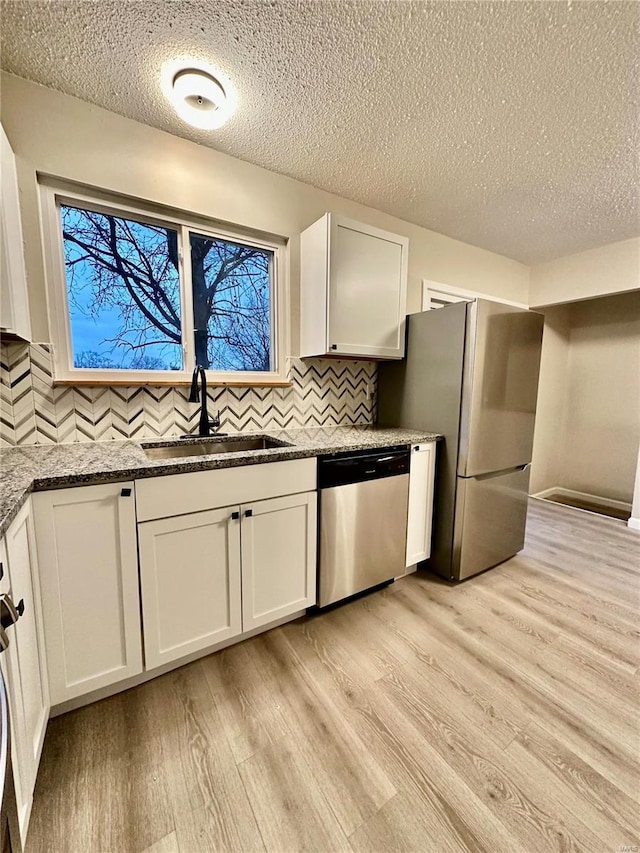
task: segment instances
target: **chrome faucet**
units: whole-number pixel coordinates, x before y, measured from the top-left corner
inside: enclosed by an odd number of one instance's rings
[[[212,420],[209,419],[207,408],[207,390],[205,369],[197,364],[193,372],[190,394],[188,400],[191,404],[201,402],[198,435],[202,437],[206,437],[211,435],[211,431],[217,432],[220,426],[220,410]],[[201,381],[201,393],[198,386],[198,381],[199,377]],[[202,394],[201,400],[200,393]]]

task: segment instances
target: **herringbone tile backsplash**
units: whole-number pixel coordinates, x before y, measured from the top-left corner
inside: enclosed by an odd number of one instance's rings
[[[0,446],[62,443],[134,438],[141,439],[189,433],[197,428],[199,406],[187,402],[189,388],[185,386],[54,386],[51,348],[49,344],[3,343],[0,347]],[[377,366],[372,362],[290,358],[287,364],[290,387],[216,387],[208,389],[209,413],[221,412],[221,431],[234,432],[306,427],[373,424]]]

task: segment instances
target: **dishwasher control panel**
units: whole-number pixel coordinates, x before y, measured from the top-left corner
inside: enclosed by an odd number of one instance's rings
[[[410,451],[408,446],[401,445],[373,450],[369,449],[360,451],[342,452],[338,454],[318,457],[318,489],[324,489],[354,483],[400,475],[409,473],[410,461]]]

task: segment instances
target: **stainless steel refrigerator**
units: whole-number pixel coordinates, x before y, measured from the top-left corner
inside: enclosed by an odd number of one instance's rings
[[[434,509],[434,535],[431,558],[422,565],[454,582],[470,577],[513,556],[523,548],[544,317],[540,314],[479,298],[408,316],[407,321],[407,357],[401,362],[380,364],[378,375],[378,424],[436,431],[445,436],[438,449]]]

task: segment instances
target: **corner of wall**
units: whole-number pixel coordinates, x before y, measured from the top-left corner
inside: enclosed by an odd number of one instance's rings
[[[640,236],[612,243],[531,266],[530,271],[529,305],[533,308],[564,304],[604,296],[640,290]]]
[[[562,479],[562,440],[566,418],[568,369],[570,333],[568,321],[568,310],[563,306],[546,310],[541,359],[539,386],[532,458],[532,469],[530,483],[530,493],[536,494],[559,484]]]

